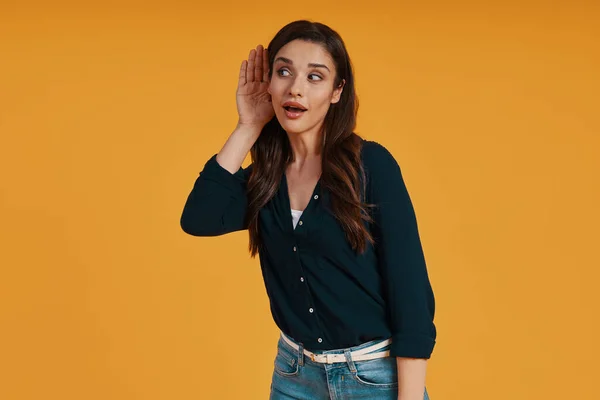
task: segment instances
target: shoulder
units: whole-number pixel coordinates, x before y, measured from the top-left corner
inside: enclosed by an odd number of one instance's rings
[[[396,206],[403,206],[404,202],[409,199],[408,193],[400,166],[388,148],[378,142],[364,140],[362,149],[363,165],[367,182],[367,191],[368,195],[367,202],[378,204],[386,203],[388,204],[392,203]]]
[[[399,168],[397,161],[388,149],[383,145],[374,141],[362,139],[362,143],[361,156],[363,164],[367,172],[378,173],[392,172],[394,170]]]

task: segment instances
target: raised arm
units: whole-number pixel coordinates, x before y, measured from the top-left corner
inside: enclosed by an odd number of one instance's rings
[[[251,49],[248,60],[243,61],[240,70],[236,99],[239,118],[237,126],[219,152],[211,157],[205,164],[188,197],[180,221],[181,228],[187,233],[196,236],[216,236],[247,228],[245,217],[247,206],[247,181],[253,165],[243,170],[241,165],[259,136],[265,124],[275,115],[268,90],[268,58],[265,50],[260,45],[255,49]]]

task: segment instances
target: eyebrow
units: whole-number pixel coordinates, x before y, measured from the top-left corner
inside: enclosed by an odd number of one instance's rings
[[[324,68],[330,71],[330,70],[326,65],[317,63],[310,63],[309,62],[308,67],[319,68]],[[274,63],[278,61],[281,61],[288,64],[293,65],[293,61],[287,58],[283,57],[279,57],[273,61],[275,62]]]

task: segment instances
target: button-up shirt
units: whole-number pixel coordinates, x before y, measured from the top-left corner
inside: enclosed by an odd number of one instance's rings
[[[343,228],[331,212],[330,195],[319,179],[308,204],[294,228],[286,177],[283,173],[277,192],[259,212],[259,231],[264,247],[259,252],[260,265],[274,321],[281,331],[304,345],[308,350],[327,350],[351,347],[373,340],[391,338],[390,356],[430,358],[436,339],[436,328],[433,321],[435,304],[418,230],[414,209],[399,166],[392,154],[382,144],[362,139],[361,159],[366,173],[366,189],[361,198],[378,206],[371,210],[374,223],[364,223],[375,239],[375,245],[368,244],[365,253],[355,252],[347,240]],[[196,236],[216,236],[246,229],[245,218],[248,202],[246,186],[253,164],[232,174],[217,162],[215,154],[206,162],[189,195],[181,217],[181,227],[186,233]]]

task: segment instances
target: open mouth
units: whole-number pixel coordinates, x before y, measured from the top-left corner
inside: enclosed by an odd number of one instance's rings
[[[284,106],[284,110],[285,109],[289,112],[295,113],[304,112],[307,110],[291,106]]]

